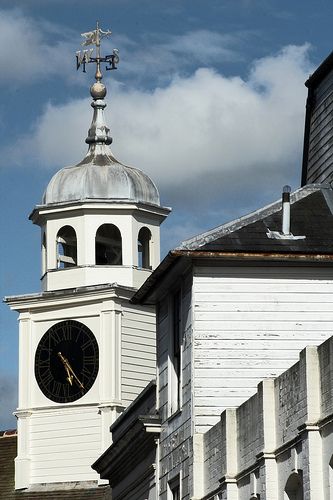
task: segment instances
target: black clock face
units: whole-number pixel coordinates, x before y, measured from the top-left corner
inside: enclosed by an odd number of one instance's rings
[[[36,379],[41,390],[46,397],[55,402],[62,403],[69,403],[77,400],[87,393],[92,386],[97,377],[99,365],[98,345],[96,339],[90,329],[80,322],[72,320],[67,320],[54,325],[44,334],[37,347],[35,358],[35,373]]]

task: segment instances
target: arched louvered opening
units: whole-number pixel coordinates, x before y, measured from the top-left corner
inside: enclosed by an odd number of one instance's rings
[[[290,475],[287,481],[285,488],[285,500],[303,500],[303,483],[301,474],[295,472]]]
[[[46,240],[46,236],[45,232],[43,232],[42,237],[42,244],[41,248],[42,254],[42,274],[46,274],[45,273],[47,270],[47,253]]]
[[[152,268],[151,261],[151,234],[150,230],[146,227],[142,227],[139,232],[138,237],[138,266],[141,268],[150,269]]]
[[[96,265],[122,265],[122,239],[120,231],[115,225],[111,224],[102,224],[97,231],[96,235],[95,246],[95,257]]]
[[[56,241],[57,243],[57,268],[64,268],[73,267],[77,265],[77,243],[76,232],[72,227],[67,225],[61,228],[58,233]]]

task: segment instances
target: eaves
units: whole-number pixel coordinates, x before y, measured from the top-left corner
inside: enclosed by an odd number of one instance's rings
[[[7,296],[3,298],[3,302],[7,303],[11,309],[21,312],[32,310],[41,310],[59,307],[59,304],[71,306],[73,305],[93,303],[99,301],[114,299],[124,299],[129,300],[135,292],[135,288],[119,286],[117,283],[109,284],[88,286],[66,289],[14,296]]]
[[[279,265],[333,265],[333,253],[318,254],[312,253],[265,252],[246,252],[242,251],[234,252],[187,250],[176,249],[169,252],[165,258],[158,267],[149,277],[137,292],[132,297],[131,302],[143,304],[156,304],[157,298],[165,294],[171,281],[175,279],[175,275],[177,271],[180,273],[199,260],[204,260],[208,263],[224,262],[225,263],[229,262],[242,264],[253,263],[260,265],[271,263]],[[173,273],[172,280],[168,279],[169,273]]]

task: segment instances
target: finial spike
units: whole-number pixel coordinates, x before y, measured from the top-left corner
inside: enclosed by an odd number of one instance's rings
[[[84,73],[86,70],[86,64],[92,63],[96,63],[96,69],[95,76],[96,82],[91,86],[90,91],[93,101],[91,105],[94,110],[93,119],[85,142],[89,144],[88,154],[101,154],[107,150],[106,147],[111,144],[112,139],[109,135],[109,128],[105,125],[104,110],[106,106],[104,99],[106,95],[106,87],[101,81],[103,76],[101,70],[101,63],[107,63],[106,70],[115,69],[119,61],[118,49],[114,49],[112,54],[101,57],[100,49],[101,39],[111,35],[111,30],[103,31],[100,27],[97,20],[95,30],[80,34],[84,39],[82,45],[84,48],[95,44],[96,50],[95,58],[93,55],[94,48],[85,49],[76,53],[77,69],[82,66]]]

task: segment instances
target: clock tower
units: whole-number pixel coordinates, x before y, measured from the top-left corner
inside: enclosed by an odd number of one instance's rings
[[[118,62],[118,51],[103,58],[100,54],[100,40],[111,32],[103,32],[97,24],[96,30],[84,34],[84,45],[96,45],[96,58],[92,49],[77,54],[78,66],[92,62],[96,64],[96,81],[91,87],[93,116],[87,139],[88,151],[84,159],[77,164],[60,169],[50,181],[40,204],[32,212],[30,219],[41,228],[42,293],[8,297],[4,300],[19,313],[19,399],[16,415],[18,420],[18,451],[15,463],[15,489],[56,487],[56,483],[69,486],[75,484],[96,485],[99,477],[90,466],[110,444],[109,428],[122,410],[129,405],[155,375],[155,314],[151,307],[134,305],[129,301],[135,291],[159,264],[159,226],[171,210],[161,206],[158,191],[152,180],[140,170],[124,165],[115,158],[110,150],[111,138],[104,117],[106,89],[102,81],[101,64],[105,63],[113,70]]]

